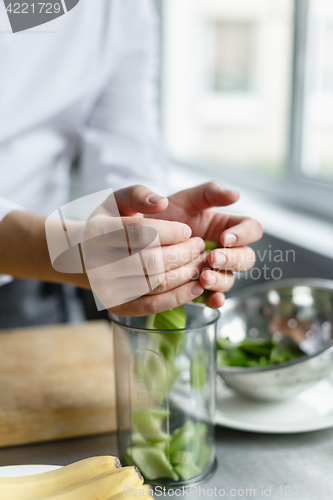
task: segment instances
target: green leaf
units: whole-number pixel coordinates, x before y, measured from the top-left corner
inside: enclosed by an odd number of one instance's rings
[[[227,338],[219,338],[218,343],[217,362],[218,366],[258,367],[272,365],[287,362],[291,360],[306,355],[292,339],[283,339],[279,341],[272,339],[246,339],[237,343],[233,343]]]

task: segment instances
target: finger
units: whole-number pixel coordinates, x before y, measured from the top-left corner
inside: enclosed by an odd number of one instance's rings
[[[215,292],[211,292],[208,296],[204,301],[205,304],[209,307],[213,309],[217,309],[223,306],[225,302],[225,297],[223,293]]]
[[[217,249],[209,253],[207,260],[211,267],[215,269],[222,269],[237,272],[244,272],[252,268],[255,262],[256,257],[254,251],[249,247],[238,247],[230,249],[225,248],[223,249]]]
[[[202,294],[204,290],[199,282],[191,282],[163,294],[155,295],[147,295],[111,309],[110,312],[123,316],[141,316],[155,314],[172,309],[181,305],[184,305]]]
[[[165,210],[169,203],[167,198],[159,195],[143,185],[134,185],[114,192],[114,197],[116,201],[120,215],[123,216],[129,216],[137,214],[135,213],[148,214],[156,214]],[[108,207],[108,199],[105,203],[105,206]]]
[[[126,228],[131,248],[144,248],[151,244],[151,236],[152,230],[157,232],[158,239],[158,243],[163,246],[176,244],[189,239],[192,233],[191,228],[185,224],[177,222],[146,218],[142,219],[133,217],[135,218],[123,218],[124,227]]]
[[[205,247],[205,242],[200,238],[195,237],[185,242],[173,245],[162,246],[157,250],[155,247],[142,250],[142,255],[148,275],[154,275],[184,266],[190,262],[198,258]]]
[[[159,246],[152,246],[141,249],[135,248],[131,244],[131,255],[133,256],[140,252],[146,275],[151,276],[158,275],[167,271],[181,267],[198,258],[205,247],[205,242],[200,238],[196,237],[184,242],[175,245]],[[118,271],[120,276],[132,276],[133,270],[130,266],[130,261],[123,261],[129,256],[129,250],[126,248],[114,248],[96,247],[95,243],[92,251],[88,253],[87,249],[89,245],[89,241],[83,251],[83,256],[85,260],[85,266],[87,270],[118,262],[119,266]],[[141,266],[139,275],[143,275]],[[124,262],[129,262],[126,268]]]
[[[257,241],[262,237],[263,233],[263,229],[261,225],[257,220],[247,217],[243,217],[231,216],[228,220],[228,229],[223,232],[220,238],[221,244],[225,247],[239,247],[244,246]]]
[[[133,249],[130,255],[128,248],[119,248],[113,249],[98,247],[94,244],[91,248],[90,241],[86,242],[81,246],[84,264],[86,272],[98,269],[108,269],[110,273],[112,268],[112,279],[120,279],[124,277],[131,278],[137,276],[149,276],[150,279],[171,270],[183,267],[192,262],[206,262],[206,255],[201,253],[205,245],[204,241],[199,238],[193,238],[186,242],[170,246],[156,246],[139,251]],[[102,283],[108,279],[102,271],[99,281]]]
[[[192,233],[190,227],[184,223],[165,221],[154,219],[131,217],[121,217],[123,218],[102,215],[98,215],[90,219],[87,224],[84,234],[84,241],[92,240],[91,245],[98,247],[121,248],[129,246],[135,248],[145,248],[156,240],[157,235],[159,239],[157,243],[163,245],[169,245],[179,243],[190,238]]]
[[[227,271],[223,271],[219,272],[211,270],[204,270],[201,274],[199,279],[201,284],[205,289],[218,292],[225,292],[230,290],[234,284],[235,280],[234,276],[231,272]]]
[[[216,181],[213,181],[193,188],[182,191],[175,196],[182,199],[182,204],[186,203],[192,208],[194,213],[208,208],[226,206],[233,204],[239,199],[239,193],[228,189]]]
[[[150,295],[161,294],[179,287],[194,280],[198,280],[202,271],[206,265],[205,259],[201,255],[198,260],[192,261],[181,267],[166,272],[161,275],[149,276],[149,281],[151,289]],[[130,276],[128,277],[120,278],[116,284],[116,287],[123,286],[128,289],[132,288],[133,292],[132,296],[135,296],[135,290],[141,287],[143,280],[146,282],[146,278],[139,276]]]

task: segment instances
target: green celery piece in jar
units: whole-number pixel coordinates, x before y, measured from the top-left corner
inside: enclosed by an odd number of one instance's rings
[[[211,450],[209,446],[206,442],[207,432],[207,425],[203,423],[198,423],[195,427],[195,437],[191,439],[190,451],[192,452],[192,456],[193,462],[201,468],[205,468],[206,463],[204,459],[204,465],[202,465],[202,456],[207,454],[207,449],[209,454],[209,461],[211,454]]]
[[[169,451],[170,455],[171,455],[177,451],[182,450],[186,450],[190,444],[190,440],[196,435],[195,425],[192,420],[188,420],[185,425],[175,431],[170,441],[169,447]]]
[[[184,332],[182,331],[171,331],[167,333],[158,333],[159,344],[161,348],[168,349],[166,348],[170,347],[173,349],[168,354],[173,355],[181,350],[183,342],[184,336]]]
[[[165,395],[168,388],[171,387],[180,374],[180,370],[176,367],[175,360],[175,355],[181,350],[184,339],[184,329],[186,325],[187,315],[183,306],[179,306],[171,310],[156,314],[147,318],[146,327],[152,330],[170,330],[170,333],[158,332],[155,334],[151,333],[148,348],[154,352],[158,352],[164,359],[166,363],[168,376],[167,384],[165,388]],[[160,379],[159,374],[147,369],[146,372],[147,378],[155,381]],[[171,331],[173,330],[182,330],[180,331]]]
[[[208,429],[206,424],[202,423],[197,423],[196,426],[196,436],[201,440],[205,440],[207,436],[207,433]]]
[[[187,481],[197,476],[201,475],[202,471],[197,465],[193,463],[188,463],[190,464],[178,464],[174,466],[174,469],[177,474],[185,481]]]
[[[198,459],[197,464],[200,469],[204,470],[204,469],[209,463],[211,459],[211,449],[209,445],[207,443],[203,442],[202,441],[201,452],[201,453]]]
[[[190,382],[192,389],[200,391],[204,389],[207,379],[205,362],[198,356],[194,356],[190,361]]]
[[[189,464],[193,462],[193,455],[192,453],[188,451],[179,450],[175,452],[174,452],[170,458],[171,463],[174,465],[181,464],[185,465]]]
[[[169,417],[170,413],[171,412],[167,409],[161,408],[151,408],[149,411],[151,417],[157,421],[161,421]]]
[[[132,410],[132,423],[133,429],[136,435],[141,435],[143,439],[147,441],[150,444],[162,443],[168,441],[170,438],[168,434],[164,433],[161,429],[161,423],[157,420],[151,415],[149,410]]]
[[[183,306],[179,306],[171,310],[162,312],[155,315],[148,316],[147,320],[146,327],[150,329],[161,330],[177,330],[185,328],[187,316],[185,310]]]
[[[178,482],[179,477],[168,460],[163,450],[157,447],[151,446],[134,446],[128,448],[125,452],[122,458],[126,465],[136,465],[146,480],[153,480],[161,478],[170,478]]]

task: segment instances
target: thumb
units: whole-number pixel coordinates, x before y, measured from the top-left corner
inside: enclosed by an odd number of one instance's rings
[[[235,191],[227,189],[218,182],[213,181],[208,183],[200,185],[196,187],[184,190],[172,196],[171,199],[175,199],[180,204],[195,212],[201,211],[213,207],[219,207],[231,205],[239,199],[239,194]]]
[[[155,193],[155,192],[144,186],[140,185],[135,185],[116,191],[114,195],[118,208],[119,212],[121,216],[132,216],[138,213],[145,214],[156,214],[164,211],[168,205],[168,199]],[[106,199],[106,207],[108,201]]]

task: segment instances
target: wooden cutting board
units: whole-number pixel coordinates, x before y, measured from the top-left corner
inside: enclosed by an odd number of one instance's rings
[[[110,324],[105,321],[95,321],[81,324],[76,326],[66,325],[8,330],[0,330],[0,447],[110,432],[116,429],[113,346]]]

